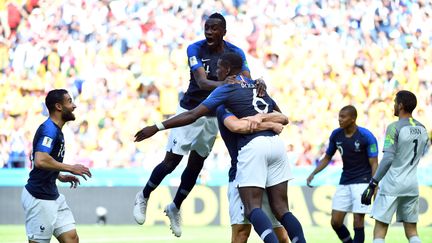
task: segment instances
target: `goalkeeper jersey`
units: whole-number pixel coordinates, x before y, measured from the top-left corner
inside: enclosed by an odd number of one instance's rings
[[[380,182],[380,194],[396,196],[419,196],[417,174],[417,166],[422,155],[425,153],[429,139],[428,137],[426,128],[419,122],[412,118],[404,118],[389,125],[387,129],[383,151],[385,157],[387,153],[392,153],[393,157],[390,167]]]

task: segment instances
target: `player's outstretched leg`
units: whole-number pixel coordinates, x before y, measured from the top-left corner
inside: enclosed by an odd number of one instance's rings
[[[181,221],[180,210],[176,207],[174,203],[169,203],[171,204],[167,205],[164,211],[168,217],[170,221],[170,227],[172,232],[176,237],[180,237],[182,232],[181,229]]]
[[[177,208],[180,209],[182,202],[184,201],[195,185],[198,177],[203,167],[206,158],[199,155],[196,151],[192,150],[190,153],[187,165],[181,176],[181,182],[178,189],[173,201]]]
[[[154,168],[150,177],[143,190],[137,193],[134,206],[133,213],[135,220],[138,224],[144,224],[146,217],[146,211],[147,203],[151,193],[161,182],[165,177],[173,171],[180,162],[183,156],[175,154],[167,151],[164,160],[158,165]]]
[[[135,204],[133,209],[133,213],[135,221],[139,224],[141,225],[144,224],[146,217],[146,211],[148,199],[143,197],[143,193],[144,192],[140,191],[136,194]]]

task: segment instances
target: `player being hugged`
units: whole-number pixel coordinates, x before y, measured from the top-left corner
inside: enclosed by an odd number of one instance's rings
[[[49,118],[39,126],[34,137],[32,157],[33,167],[29,174],[29,179],[23,190],[21,198],[21,202],[24,209],[26,224],[26,231],[29,242],[49,242],[53,234],[60,242],[71,243],[80,242],[75,227],[75,221],[72,213],[65,200],[65,196],[59,193],[56,184],[56,179],[62,182],[69,182],[72,188],[76,188],[80,183],[79,178],[74,175],[81,176],[86,180],[86,176],[91,177],[91,173],[88,168],[80,164],[70,165],[63,163],[65,148],[64,136],[61,130],[65,123],[75,119],[73,112],[76,107],[67,91],[63,89],[50,90],[46,97],[45,102],[49,112]],[[68,172],[74,174],[60,174],[61,171]]]
[[[305,241],[301,224],[288,208],[288,181],[292,178],[291,171],[283,142],[273,130],[266,130],[248,134],[240,134],[237,141],[238,158],[236,177],[236,183],[244,208],[244,214],[253,225],[255,230],[264,242],[278,242],[277,236],[273,230],[271,221],[261,208],[263,192],[267,191],[272,212],[285,228],[292,242],[304,243]],[[136,143],[152,136],[161,130],[191,124],[201,117],[207,115],[216,110],[218,106],[223,105],[239,118],[253,116],[259,113],[271,113],[277,105],[266,93],[262,98],[258,96],[257,88],[250,80],[240,74],[242,67],[242,57],[235,53],[225,53],[218,59],[216,72],[219,79],[225,78],[229,75],[237,75],[238,83],[223,85],[217,88],[202,102],[196,108],[175,116],[157,125],[145,127],[136,133],[135,138]]]

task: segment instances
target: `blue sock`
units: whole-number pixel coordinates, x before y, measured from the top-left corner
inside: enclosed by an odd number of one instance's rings
[[[165,164],[166,163],[161,163],[155,167],[146,185],[143,190],[143,194],[144,198],[149,198],[150,194],[161,182],[166,176],[172,172],[174,168],[172,169],[168,168]]]
[[[186,198],[187,196],[194,186],[201,170],[201,169],[192,168],[186,167],[184,171],[181,176],[181,182],[173,201],[177,208],[180,209],[182,203]]]
[[[282,216],[281,223],[287,231],[289,237],[291,241],[291,242],[304,243],[306,242],[302,228],[301,224],[298,220],[291,212],[287,212]]]
[[[251,212],[249,216],[249,220],[260,237],[265,243],[278,243],[278,241],[277,237],[272,228],[272,224],[270,220],[267,216],[262,210],[261,208],[256,208],[251,211]]]
[[[353,242],[349,232],[345,225],[341,225],[343,226],[338,229],[334,229],[340,240],[345,243],[351,243]]]
[[[364,243],[365,238],[364,227],[360,227],[362,228],[354,228],[354,236],[353,243]]]

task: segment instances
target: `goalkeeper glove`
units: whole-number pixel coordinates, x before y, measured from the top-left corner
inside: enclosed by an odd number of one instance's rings
[[[379,182],[372,178],[368,186],[363,193],[361,199],[361,203],[366,205],[370,205],[371,203],[371,201],[375,191],[376,186],[377,188],[378,183]]]

